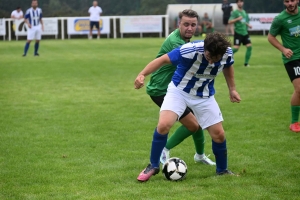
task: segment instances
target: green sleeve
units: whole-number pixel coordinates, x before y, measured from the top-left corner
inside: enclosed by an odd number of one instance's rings
[[[272,36],[276,36],[281,32],[282,24],[279,18],[277,17],[275,17],[271,25],[270,29],[270,33]]]
[[[233,20],[233,19],[237,18],[236,12],[234,10],[231,14],[230,19],[228,20]]]

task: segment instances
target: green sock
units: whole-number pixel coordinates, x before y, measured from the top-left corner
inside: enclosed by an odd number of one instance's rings
[[[298,122],[299,116],[299,114],[300,106],[291,106],[291,122],[292,124]]]
[[[204,154],[204,146],[205,140],[204,133],[202,129],[200,129],[192,135],[193,137],[194,143],[196,150],[197,154],[201,154],[200,155]]]
[[[232,49],[234,54],[235,53],[239,50],[233,47]]]
[[[245,64],[248,64],[251,56],[252,50],[252,46],[251,46],[247,47],[247,48],[245,56]]]
[[[188,137],[192,135],[193,133],[194,132],[190,132],[185,126],[181,125],[172,135],[167,141],[167,143],[165,147],[170,150],[179,144]]]

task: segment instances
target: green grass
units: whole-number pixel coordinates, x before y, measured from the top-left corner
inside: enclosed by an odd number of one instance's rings
[[[172,151],[172,155],[182,158],[187,163],[189,171],[186,180],[179,182],[170,182],[165,180],[161,174],[155,176],[145,183],[136,182],[136,177],[149,161],[149,154],[153,131],[158,119],[158,108],[145,93],[145,88],[135,91],[133,84],[135,77],[144,66],[155,57],[163,39],[153,38],[138,39],[64,40],[43,40],[40,46],[40,57],[33,57],[33,42],[26,58],[21,57],[25,41],[0,42],[0,199],[112,199],[299,199],[300,189],[300,177],[299,173],[300,161],[299,141],[300,135],[290,132],[288,128],[290,120],[290,99],[293,89],[282,63],[280,52],[273,48],[264,36],[252,36],[253,52],[249,68],[243,67],[245,48],[242,46],[235,56],[235,76],[237,89],[242,99],[241,104],[233,104],[229,101],[226,83],[222,74],[216,80],[216,98],[222,110],[227,138],[229,169],[241,175],[237,177],[226,176],[216,177],[214,167],[193,163],[194,148],[191,136]],[[212,154],[210,138],[206,131],[206,154]],[[176,124],[172,129],[171,133],[180,125]]]

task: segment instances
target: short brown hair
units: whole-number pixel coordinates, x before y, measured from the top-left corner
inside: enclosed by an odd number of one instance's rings
[[[191,9],[187,9],[183,10],[183,11],[179,13],[179,19],[181,20],[183,16],[186,16],[192,18],[197,18],[198,20],[199,17],[197,12]]]
[[[223,34],[219,32],[212,32],[214,33],[209,33],[204,40],[204,50],[209,52],[212,57],[223,55],[226,53],[228,47],[232,46],[231,45],[229,38]]]

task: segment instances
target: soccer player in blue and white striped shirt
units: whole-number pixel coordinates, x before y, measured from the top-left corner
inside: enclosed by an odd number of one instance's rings
[[[197,120],[202,129],[207,129],[212,139],[212,147],[216,162],[216,175],[233,174],[227,167],[227,150],[224,130],[222,124],[223,118],[219,107],[214,97],[215,92],[214,85],[214,78],[222,71],[227,83],[231,102],[241,102],[240,97],[235,87],[233,63],[233,54],[229,40],[226,36],[218,32],[214,32],[207,35],[204,41],[198,41],[185,44],[178,48],[152,61],[140,72],[135,81],[135,89],[143,87],[145,77],[158,69],[163,65],[170,64],[177,67],[161,107],[158,124],[154,132],[153,137],[150,159],[150,164],[141,172],[137,178],[140,181],[147,181],[153,175],[159,173],[159,162],[161,153],[166,144],[169,130],[183,113],[187,107],[192,109]]]
[[[28,50],[30,45],[30,42],[34,39],[36,40],[35,47],[34,55],[36,56],[40,56],[39,55],[38,53],[39,43],[41,39],[42,32],[44,29],[42,18],[42,9],[40,8],[38,8],[38,1],[36,0],[32,0],[32,4],[31,5],[32,7],[27,10],[25,16],[25,23],[26,23],[28,27],[27,34],[27,41],[25,45],[24,52],[23,56],[26,56]]]

